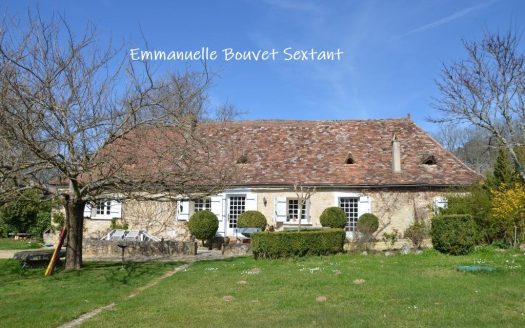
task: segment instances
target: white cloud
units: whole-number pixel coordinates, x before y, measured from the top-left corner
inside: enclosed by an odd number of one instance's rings
[[[421,32],[432,29],[451,22],[461,18],[473,12],[489,5],[493,4],[497,0],[492,0],[478,5],[469,7],[462,10],[457,11],[447,16],[430,23],[420,26],[409,31],[399,36],[402,37]]]
[[[271,6],[279,8],[284,10],[297,11],[315,13],[320,13],[323,9],[323,8],[313,3],[305,1],[301,1],[279,0],[264,0],[263,2]]]

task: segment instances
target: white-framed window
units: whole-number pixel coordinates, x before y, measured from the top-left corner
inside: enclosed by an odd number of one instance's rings
[[[205,210],[211,211],[211,198],[207,197],[207,198],[196,199],[194,202],[194,212],[197,212]]]
[[[449,208],[448,207],[448,200],[446,197],[438,196],[439,197],[434,197],[432,202],[432,206],[434,214],[439,214],[441,210]]]
[[[338,201],[338,205],[345,213],[347,217],[347,223],[345,227],[345,231],[356,231],[358,218],[359,218],[359,197],[340,197]]]
[[[300,209],[299,200],[297,199],[291,198],[287,198],[287,214],[286,221],[289,222],[297,222],[299,218],[299,207]],[[301,220],[306,222],[307,218],[307,209],[306,202],[303,203],[301,214]]]
[[[238,218],[242,213],[246,211],[246,196],[244,195],[239,195],[237,196],[229,196],[228,209],[228,227],[231,228],[236,228],[237,226],[237,222]]]
[[[110,215],[111,213],[111,201],[109,200],[100,200],[96,202],[95,210],[95,214],[98,216],[103,216]]]
[[[114,218],[122,218],[122,202],[118,199],[112,199],[106,198],[87,203],[84,208],[84,218],[102,220],[108,220]]]

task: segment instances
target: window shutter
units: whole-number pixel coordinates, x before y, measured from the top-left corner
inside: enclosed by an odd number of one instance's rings
[[[306,205],[305,208],[306,213],[305,214],[305,218],[307,222],[311,222],[310,217],[310,211],[311,203],[310,199],[308,199],[305,204]]]
[[[245,205],[245,210],[248,211],[256,211],[257,209],[257,194],[252,193],[248,193],[246,196]]]
[[[90,203],[86,203],[84,208],[84,212],[83,216],[89,218],[91,218],[92,214],[92,207]]]
[[[111,200],[110,210],[110,214],[111,218],[122,218],[122,204],[120,201],[116,200]]]
[[[178,220],[183,221],[188,221],[189,219],[189,210],[190,204],[189,200],[179,200],[177,203],[177,214]]]
[[[211,212],[213,212],[217,217],[219,221],[222,221],[223,219],[223,212],[222,201],[222,197],[218,196],[213,196],[215,197],[211,197]]]
[[[275,218],[276,222],[286,222],[287,212],[287,201],[286,197],[275,197],[274,202],[275,200]]]
[[[361,196],[360,198],[359,196],[358,211],[358,217],[359,217],[363,214],[367,213],[371,213],[371,200],[369,196]]]
[[[440,209],[446,209],[448,206],[448,199],[445,197],[434,197],[433,202],[433,207],[434,213],[438,213]]]

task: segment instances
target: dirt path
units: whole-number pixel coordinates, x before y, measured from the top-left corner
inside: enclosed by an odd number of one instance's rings
[[[16,252],[20,252],[22,250],[0,250],[0,259],[8,259],[13,258],[13,257]]]
[[[103,311],[111,309],[116,305],[116,303],[112,303],[105,306],[100,307],[82,315],[77,318],[62,325],[57,328],[70,328],[77,327],[86,321],[94,317]],[[154,279],[147,284],[143,286],[138,288],[130,294],[129,293],[128,298],[132,298],[138,295],[143,292],[143,291],[156,285],[163,280],[173,275],[178,272],[186,270],[191,264],[185,264],[165,273],[161,276]]]

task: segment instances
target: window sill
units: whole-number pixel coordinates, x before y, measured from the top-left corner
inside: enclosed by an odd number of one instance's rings
[[[283,222],[283,225],[292,226],[298,226],[299,224],[299,222]],[[312,226],[312,223],[310,222],[301,222],[301,225],[304,226]]]
[[[102,216],[98,215],[100,216],[93,216],[89,217],[89,219],[94,220],[112,220],[113,218],[113,216]],[[120,219],[119,217],[118,219]]]

